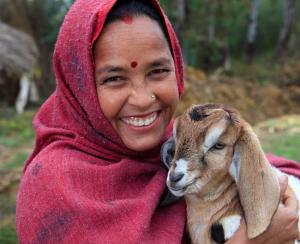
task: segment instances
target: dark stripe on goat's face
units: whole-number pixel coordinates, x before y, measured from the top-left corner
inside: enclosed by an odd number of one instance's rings
[[[193,107],[191,111],[189,113],[190,119],[193,121],[200,121],[207,117],[206,111],[208,110],[220,108],[220,105],[216,104],[203,104],[205,105],[200,105]]]
[[[207,117],[207,115],[202,112],[204,111],[198,111],[197,107],[195,108],[191,111],[189,113],[190,119],[193,121],[200,121]]]

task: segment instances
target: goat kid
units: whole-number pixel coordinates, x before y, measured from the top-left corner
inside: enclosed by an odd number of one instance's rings
[[[274,170],[265,157],[258,139],[251,127],[236,110],[215,104],[206,104],[204,105],[194,105],[175,120],[173,135],[164,145],[161,152],[163,161],[169,169],[167,180],[167,185],[171,193],[178,197],[184,196],[187,204],[187,227],[192,243],[210,244],[215,242],[212,238],[211,230],[217,226],[223,228],[223,237],[217,237],[223,242],[230,238],[239,227],[242,215],[246,219],[248,237],[251,239],[256,237],[266,230],[270,223],[272,217],[279,205],[280,197],[280,188],[277,174],[283,174],[278,170]],[[300,180],[295,177],[289,175],[289,185],[294,191],[300,203]]]

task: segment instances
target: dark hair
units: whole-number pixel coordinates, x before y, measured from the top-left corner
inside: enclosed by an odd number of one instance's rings
[[[170,48],[170,50],[172,50],[168,33],[164,20],[160,13],[149,3],[149,0],[117,0],[116,4],[113,7],[107,16],[105,23],[105,25],[108,25],[113,22],[117,21],[122,20],[129,16],[133,16],[137,17],[142,16],[146,16],[157,22],[160,26],[166,38]]]

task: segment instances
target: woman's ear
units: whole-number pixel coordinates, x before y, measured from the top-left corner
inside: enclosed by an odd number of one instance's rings
[[[274,213],[278,207],[280,199],[280,188],[277,176],[267,160],[256,135],[250,126],[246,122],[242,128],[241,135],[236,145],[233,160],[230,169],[230,173],[236,181],[240,198],[241,204],[243,208],[247,226],[248,238],[252,239],[256,237],[266,230],[270,223]]]

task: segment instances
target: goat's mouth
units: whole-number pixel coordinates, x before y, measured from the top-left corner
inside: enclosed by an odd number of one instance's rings
[[[178,186],[180,187],[172,186],[168,186],[168,187],[172,194],[178,197],[180,197],[184,195],[185,195],[185,193],[188,187],[194,184],[194,182],[190,182],[192,183],[187,184],[184,186]]]

